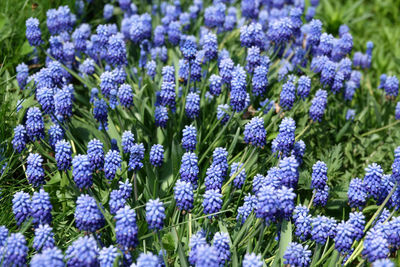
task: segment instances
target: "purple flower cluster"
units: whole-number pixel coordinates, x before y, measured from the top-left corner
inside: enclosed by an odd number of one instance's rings
[[[262,118],[258,117],[254,117],[248,124],[246,124],[244,132],[244,140],[245,142],[257,147],[262,147],[266,145],[266,131],[264,127],[264,121]]]

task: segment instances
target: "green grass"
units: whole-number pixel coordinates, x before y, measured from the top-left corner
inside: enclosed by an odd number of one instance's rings
[[[367,0],[351,1],[337,1],[321,0],[321,3],[317,10],[317,17],[323,21],[325,28],[332,32],[337,32],[338,28],[341,24],[347,24],[350,28],[354,43],[354,47],[353,51],[365,51],[365,46],[367,41],[374,41],[373,60],[372,67],[369,75],[373,81],[372,86],[376,88],[380,80],[376,78],[384,72],[392,75],[400,73],[400,50],[399,46],[400,32],[399,26],[397,22],[400,15],[400,11],[396,0],[377,0],[371,1]]]

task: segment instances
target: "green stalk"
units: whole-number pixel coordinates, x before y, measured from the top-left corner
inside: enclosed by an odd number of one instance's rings
[[[315,265],[317,261],[320,257],[321,253],[322,245],[317,243],[315,247],[312,261],[310,266],[318,266],[316,265]]]
[[[133,175],[134,189],[134,193],[136,203],[138,199],[137,186],[137,179],[136,175],[137,177],[136,171],[134,171]]]
[[[262,243],[264,230],[265,226],[265,222],[263,221],[262,221],[259,229],[260,233],[259,231],[259,237],[257,241],[256,247],[255,247],[254,251],[257,252],[259,247],[260,247],[261,243]]]
[[[313,194],[308,206],[308,209],[312,208],[311,207],[316,194],[316,191],[314,190]]]
[[[400,123],[400,120],[398,120],[395,122],[380,128],[372,130],[361,135],[361,137],[367,136],[381,131],[387,129]]]
[[[329,249],[321,258],[316,264],[315,266],[321,266],[321,265],[326,258],[332,253],[333,250],[334,252],[334,245],[331,245],[331,247]]]
[[[166,255],[165,256],[166,252],[166,250],[164,254],[164,251],[162,241],[161,235],[159,231],[157,231],[157,236],[159,240],[161,250],[163,257],[164,262],[166,267],[170,266],[168,265],[168,261]]]
[[[309,129],[312,124],[311,122],[295,137],[295,140],[298,141],[301,136]]]

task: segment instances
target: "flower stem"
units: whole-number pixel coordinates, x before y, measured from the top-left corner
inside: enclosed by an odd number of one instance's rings
[[[367,136],[381,131],[387,129],[400,123],[400,120],[399,120],[395,122],[380,128],[372,130],[361,135],[361,137]]]
[[[134,189],[134,193],[136,203],[138,199],[137,186],[137,179],[136,175],[137,177],[136,171],[134,171],[133,175]]]
[[[296,141],[298,141],[301,136],[306,132],[311,125],[313,123],[309,123],[295,138]]]

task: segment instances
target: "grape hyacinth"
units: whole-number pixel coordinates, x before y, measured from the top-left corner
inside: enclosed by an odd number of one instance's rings
[[[58,91],[54,96],[55,115],[61,120],[72,116],[72,95],[69,89],[65,87],[64,88]]]
[[[204,181],[206,189],[206,190],[213,189],[221,189],[223,182],[224,177],[220,166],[218,165],[213,165],[213,164],[207,169],[206,176]]]
[[[225,124],[229,119],[230,117],[229,112],[230,108],[229,105],[225,104],[221,104],[223,105],[218,105],[217,110],[217,119],[220,120],[221,124]]]
[[[368,231],[365,238],[363,243],[364,247],[362,253],[363,256],[367,258],[369,262],[373,262],[377,260],[387,258],[389,254],[389,245],[384,233],[378,229],[372,228],[372,229]]]
[[[289,243],[283,256],[284,260],[285,258],[284,264],[287,264],[291,266],[305,267],[310,265],[311,261],[311,251],[309,250],[307,245],[304,246],[298,243],[292,242],[290,243]]]
[[[347,222],[342,222],[337,225],[336,230],[337,231],[336,235],[334,239],[335,243],[335,247],[339,252],[344,253],[349,252],[354,241],[352,237],[353,235],[354,230],[352,224],[351,224]]]
[[[113,267],[116,259],[119,255],[117,248],[111,245],[112,246],[107,247],[103,247],[99,252],[98,260],[101,267]]]
[[[230,82],[231,88],[231,95],[230,104],[233,110],[237,112],[239,112],[245,109],[246,103],[246,73],[243,68],[242,66],[238,65],[233,69],[231,76],[232,74],[231,84]]]
[[[386,94],[389,98],[394,98],[398,95],[399,87],[399,81],[396,76],[388,76],[385,81],[384,87]]]
[[[105,159],[104,167],[105,177],[109,180],[111,180],[115,178],[117,170],[122,168],[121,167],[122,160],[121,156],[118,151],[114,150],[111,150],[106,154]]]
[[[48,224],[42,225],[42,224],[37,228],[35,230],[35,235],[33,243],[33,248],[37,251],[39,251],[53,248],[55,246],[54,235],[52,231],[52,229]]]
[[[13,197],[12,204],[12,208],[15,218],[17,225],[20,225],[25,221],[31,216],[31,200],[29,194],[28,194],[24,192],[20,191],[16,193],[15,193]]]
[[[148,75],[149,75],[153,80],[156,74],[157,68],[156,62],[153,60],[151,60],[147,62],[145,68],[146,66],[147,74]]]
[[[164,157],[164,150],[163,146],[159,144],[156,144],[152,146],[150,152],[150,161],[152,165],[156,167],[160,167],[163,163]]]
[[[176,202],[177,207],[181,210],[184,211],[190,211],[193,207],[194,197],[193,188],[192,184],[188,181],[180,180],[178,180],[175,185],[174,190],[174,198]]]
[[[319,206],[324,207],[327,203],[329,196],[329,186],[327,185],[325,185],[324,188],[320,189],[314,189],[315,197],[313,202],[314,206]]]
[[[135,211],[126,206],[117,211],[115,218],[116,222],[115,233],[116,231],[116,242],[120,245],[125,249],[134,248],[138,242],[138,228],[136,224],[136,215]]]
[[[17,125],[14,129],[14,137],[12,141],[12,144],[14,149],[17,153],[21,153],[25,148],[28,140],[27,139],[26,131],[24,126],[22,125]]]
[[[213,246],[209,246],[207,243],[206,245],[202,245],[197,247],[196,249],[197,259],[195,267],[196,266],[201,267],[214,266],[218,266],[219,262],[218,253],[217,249]],[[204,255],[208,255],[205,258]]]
[[[193,126],[185,126],[185,127],[182,132],[182,146],[187,152],[191,152],[195,150],[196,149],[197,139],[196,141],[197,136],[197,132],[195,127]]]
[[[45,174],[42,164],[43,166],[43,161],[42,156],[36,153],[30,153],[27,159],[27,165],[25,173],[30,184],[31,184],[35,187],[39,187],[41,185],[45,184]]]
[[[34,192],[31,203],[31,215],[33,218],[33,222],[35,225],[44,224],[50,224],[52,219],[51,210],[52,210],[52,206],[50,202],[50,198],[49,193],[45,192],[43,188],[41,188],[38,192]]]
[[[28,66],[24,63],[20,63],[18,66],[17,64],[16,71],[17,72],[16,77],[17,81],[20,88],[22,90],[24,89],[27,83],[27,80],[29,76],[29,70]]]
[[[222,206],[222,194],[221,194],[219,189],[210,189],[205,191],[202,205],[204,209],[204,214],[205,214],[210,216],[207,217],[211,219],[217,215],[208,215],[220,211],[220,210]]]
[[[156,230],[160,230],[163,228],[165,217],[165,209],[162,202],[157,198],[157,199],[153,200],[149,200],[146,204],[146,220],[148,224],[150,229]]]
[[[246,124],[244,132],[244,140],[245,142],[257,147],[262,147],[266,145],[266,135],[267,133],[264,127],[264,121],[262,118],[258,117],[254,117],[250,122]]]
[[[108,106],[105,100],[103,99],[96,99],[94,102],[93,115],[97,122],[100,123],[99,128],[99,130],[108,128]]]
[[[335,233],[336,224],[335,220],[327,217],[318,215],[318,216],[312,219],[312,223],[311,238],[313,240],[317,243],[323,245],[326,241],[328,237],[334,237]]]
[[[132,190],[132,186],[127,180],[125,183],[120,181],[119,183],[120,185],[119,189],[111,191],[110,196],[109,204],[110,208],[110,213],[112,214],[116,214],[119,209],[125,206],[126,202],[126,201],[131,195]]]
[[[351,235],[352,237],[352,239],[359,240],[363,237],[364,233],[365,221],[365,216],[360,212],[351,212],[349,215],[349,220],[346,222],[352,226],[353,231]]]
[[[132,89],[130,85],[126,84],[122,84],[119,88],[117,94],[117,95],[122,106],[126,108],[130,108],[133,104],[133,99],[134,97]]]
[[[200,110],[200,96],[196,93],[189,93],[186,99],[185,110],[186,116],[191,119],[195,119],[199,116]]]
[[[311,223],[312,221],[310,213],[309,215],[309,210],[306,206],[298,205],[294,210],[293,218],[296,229],[295,231],[295,235],[300,238],[300,240],[304,241],[308,239],[311,233]]]
[[[308,96],[310,92],[311,86],[311,80],[309,77],[305,76],[301,76],[298,80],[297,91],[298,96],[303,100],[305,100]]]
[[[88,144],[87,147],[87,157],[93,170],[99,170],[103,168],[104,162],[104,154],[103,147],[104,147],[102,142],[96,139],[92,139]]]
[[[238,211],[237,220],[242,219],[240,220],[242,224],[244,223],[253,211],[257,206],[258,202],[258,200],[256,196],[249,194],[248,195],[244,197],[244,202],[243,206],[238,207]]]
[[[42,44],[43,42],[41,36],[41,31],[39,27],[39,20],[36,18],[32,18],[32,17],[26,20],[26,37],[28,41],[31,46],[38,46]]]
[[[327,182],[328,176],[327,178],[327,173],[328,169],[325,163],[321,161],[318,161],[313,165],[312,170],[313,170],[311,180],[311,188],[323,190]]]
[[[127,64],[127,54],[124,40],[123,39],[121,34],[117,34],[111,36],[108,41],[107,50],[107,61],[110,65],[117,66],[122,66]]]
[[[243,165],[245,164],[238,162],[234,162],[231,166],[231,170],[230,177],[233,177],[235,174],[235,177],[233,181],[234,186],[239,189],[241,188],[244,183],[246,179],[246,172],[244,167],[243,169]]]
[[[295,207],[294,200],[296,198],[296,194],[293,192],[293,188],[287,188],[286,186],[282,186],[282,188],[278,189],[276,193],[276,197],[278,198],[278,203],[279,215],[287,220],[289,220],[292,214]]]
[[[361,209],[363,208],[366,202],[367,194],[366,189],[364,183],[361,179],[357,178],[355,178],[350,181],[348,192],[348,196],[349,202],[350,207],[353,207]]]
[[[380,190],[383,173],[383,171],[382,167],[375,163],[371,163],[365,170],[366,174],[364,178],[364,184],[366,192],[376,200],[378,200],[381,191]]]
[[[168,106],[172,109],[175,109],[176,103],[175,96],[176,98],[175,88],[175,84],[173,81],[163,80],[161,87],[160,98],[160,104],[163,106]],[[169,79],[166,75],[163,79]]]
[[[32,107],[28,109],[27,113],[26,126],[25,126],[27,134],[30,140],[34,141],[38,139],[44,138],[44,123],[40,109],[36,107]]]
[[[7,238],[6,242],[6,246],[2,248],[2,264],[5,266],[26,266],[27,262],[28,253],[28,249],[25,238],[21,233],[13,233]]]
[[[69,170],[71,166],[72,162],[72,157],[71,146],[68,141],[62,140],[61,140],[56,143],[55,148],[55,157],[57,164],[58,169],[64,171]]]
[[[134,144],[135,140],[134,136],[132,132],[128,130],[129,131],[124,131],[122,135],[122,145],[123,151],[124,153],[128,153],[130,152],[132,147]]]
[[[295,95],[296,89],[294,85],[291,81],[287,81],[283,86],[280,95],[280,106],[285,109],[287,110],[291,110],[295,101]]]
[[[196,264],[197,260],[197,248],[201,247],[199,246],[207,245],[207,243],[205,237],[205,233],[201,230],[191,236],[189,244],[190,249],[189,256],[189,263],[193,265]]]
[[[86,194],[82,194],[84,195],[79,196],[76,202],[75,221],[76,227],[82,231],[94,232],[98,230],[104,226],[105,222],[104,217],[97,204],[95,199]]]
[[[274,192],[275,192],[275,188],[270,185],[268,185],[261,187],[261,188],[257,194],[258,202],[256,209],[256,216],[259,218],[264,218],[267,222],[274,221],[276,217],[278,210],[278,200]]]
[[[84,75],[91,75],[95,73],[95,61],[93,59],[89,58],[86,58],[79,67],[79,71]]]
[[[389,259],[380,259],[378,260],[377,260],[372,263],[372,267],[395,267],[395,264]]]
[[[49,248],[44,250],[39,254],[35,254],[32,258],[30,263],[32,267],[49,266],[59,267],[63,267],[65,266],[64,259],[63,261],[64,256],[62,252],[58,248],[54,247],[53,248]]]
[[[217,57],[218,49],[217,37],[214,33],[210,32],[204,36],[203,41],[203,47],[202,47],[205,52],[205,57],[209,60],[211,60]]]
[[[65,253],[65,258],[67,261],[67,266],[98,266],[98,257],[99,251],[96,240],[91,236],[84,236],[80,237],[70,245],[67,249]]]
[[[378,143],[391,120],[400,120],[399,81],[391,65],[380,64],[372,41],[366,42],[366,50],[352,51],[359,44],[346,25],[331,25],[314,18],[319,10],[319,0],[271,0],[213,1],[195,0],[191,3],[175,0],[138,6],[131,0],[97,2],[92,0],[76,0],[74,6],[62,6],[47,11],[44,20],[30,18],[25,21],[25,43],[14,47],[27,61],[17,60],[10,70],[18,103],[10,106],[16,110],[14,123],[6,116],[4,121],[14,128],[13,136],[4,136],[0,149],[0,175],[4,183],[0,191],[3,207],[12,198],[13,225],[0,226],[0,265],[11,266],[161,266],[182,264],[186,255],[190,266],[206,267],[232,265],[259,267],[271,264],[274,254],[280,254],[275,263],[291,266],[309,266],[312,262],[310,248],[332,247],[330,263],[352,265],[365,261],[364,265],[391,266],[400,244],[400,218],[395,214],[400,202],[400,146],[392,157],[386,153],[396,137]],[[343,180],[335,178],[355,173],[372,148],[371,158],[389,158],[392,169],[387,171],[388,164],[367,162],[364,177],[351,179],[347,193],[348,200],[339,213],[335,211],[335,202],[343,199]],[[386,98],[386,116],[374,131],[370,129],[380,119],[368,121],[374,109],[381,110]],[[336,142],[346,151],[343,162],[335,160],[329,146]],[[370,137],[375,142],[348,146],[354,134]],[[285,225],[293,222],[292,239],[279,251],[278,243],[285,244]],[[261,246],[255,246],[256,220],[265,235]],[[380,66],[377,80],[369,79],[371,66]],[[327,264],[317,252],[312,264]],[[181,244],[175,243],[174,225],[178,233]],[[189,231],[178,230],[188,220]],[[266,255],[262,246],[272,244]],[[380,216],[372,215],[379,205]]]
[[[221,60],[219,64],[219,70],[222,80],[223,83],[230,85],[232,78],[232,72],[234,68],[234,62],[229,57]]]
[[[295,157],[293,156],[289,156],[291,157],[286,157],[281,160],[279,164],[279,168],[281,169],[282,185],[284,185],[287,187],[295,188],[297,185],[299,176],[298,169],[297,169],[299,165]]]
[[[158,257],[149,252],[147,253],[141,253],[138,258],[136,266],[139,267],[147,267],[145,266],[152,267],[156,267],[160,266]]]
[[[78,188],[88,188],[93,185],[92,176],[92,169],[93,167],[90,162],[87,155],[82,155],[78,154],[73,158],[72,162],[73,170],[72,175],[73,173],[73,178]]]
[[[228,161],[228,152],[225,148],[219,147],[218,147],[214,149],[212,159],[213,157],[212,165],[218,165],[221,169],[224,178],[227,174],[228,168],[229,168]]]
[[[63,139],[64,139],[64,132],[62,128],[61,128],[59,124],[54,124],[49,128],[48,132],[49,138],[49,143],[54,149],[55,147],[57,142]]]
[[[4,226],[0,226],[0,245],[2,248],[5,244],[7,238],[9,234],[9,233],[8,229]]]
[[[180,176],[183,181],[190,182],[194,187],[195,188],[197,187],[198,173],[199,175],[198,159],[197,155],[195,153],[187,152],[182,156],[180,171],[179,169]]]
[[[222,79],[220,76],[213,74],[212,74],[209,79],[210,85],[209,90],[211,94],[215,96],[219,96],[221,94],[222,86]]]
[[[288,155],[293,148],[295,141],[295,135],[296,125],[295,121],[291,118],[289,117],[285,117],[282,121],[279,127],[279,132],[277,136],[273,142],[273,152],[277,152],[279,151],[282,155],[284,157]]]
[[[293,154],[296,158],[300,166],[303,161],[303,157],[305,152],[306,147],[304,141],[300,140],[299,141],[295,143],[292,152],[292,156]]]
[[[213,239],[213,244],[214,248],[218,251],[218,255],[219,265],[224,264],[230,260],[230,241],[229,234],[224,232],[216,232]]]
[[[255,253],[247,254],[246,252],[246,256],[245,254],[242,264],[242,267],[262,267],[263,265],[263,260],[262,260],[260,255],[256,255]]]
[[[140,169],[143,167],[143,163],[142,162],[144,158],[144,151],[145,151],[144,147],[142,143],[138,144],[134,144],[131,148],[130,152],[130,156],[128,165],[130,170],[135,170],[135,171]]]
[[[325,112],[326,107],[327,103],[327,92],[324,90],[322,90],[321,89],[317,91],[315,96],[312,101],[311,104],[309,112],[310,117],[314,122],[316,121],[320,122]]]
[[[253,94],[257,96],[262,96],[266,94],[268,84],[269,84],[267,75],[268,73],[268,69],[266,66],[260,65],[256,67],[255,66],[254,74],[252,78]]]
[[[166,128],[169,116],[168,118],[168,110],[166,107],[162,106],[157,106],[154,113],[155,121],[156,126],[163,128]]]

